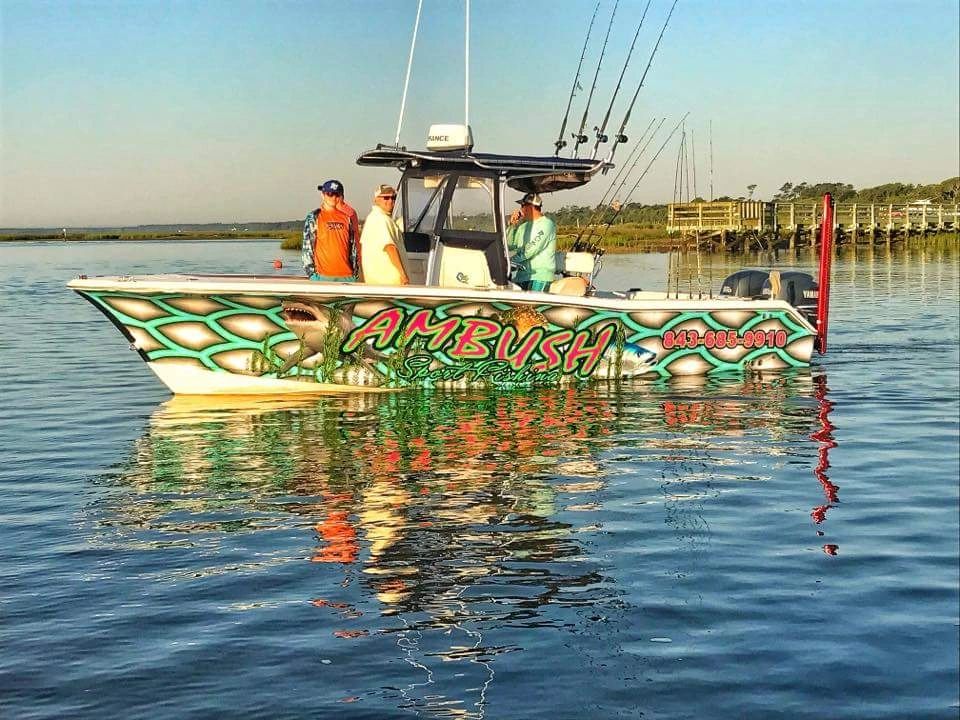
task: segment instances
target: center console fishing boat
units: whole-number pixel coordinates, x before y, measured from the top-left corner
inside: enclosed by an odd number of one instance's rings
[[[471,129],[465,126],[433,126],[425,151],[382,145],[359,156],[359,165],[400,170],[398,214],[404,245],[398,249],[412,284],[405,286],[310,281],[304,277],[245,275],[165,275],[77,278],[68,285],[107,316],[161,381],[175,394],[270,394],[429,387],[504,387],[659,376],[765,371],[809,365],[814,348],[826,351],[826,287],[805,274],[748,270],[729,277],[717,296],[635,290],[600,291],[593,284],[601,257],[595,251],[558,253],[558,280],[545,292],[525,292],[513,283],[505,234],[507,191],[548,193],[582,186],[610,166],[604,160],[474,153]],[[822,248],[821,278],[829,278],[830,247]]]

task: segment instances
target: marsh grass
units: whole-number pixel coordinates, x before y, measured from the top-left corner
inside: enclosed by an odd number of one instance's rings
[[[647,250],[667,249],[676,245],[676,239],[668,236],[663,226],[644,223],[613,224],[608,229],[602,225],[592,230],[569,225],[560,226],[557,230],[558,251],[568,251],[579,235],[584,239],[591,238],[590,242],[600,245],[607,253],[629,253]]]
[[[281,239],[283,243],[293,242],[292,247],[300,248],[300,232],[284,230],[263,230],[259,231],[201,230],[177,232],[109,230],[109,231],[92,231],[42,232],[0,233],[0,242],[16,242],[50,240],[74,242],[115,240],[128,241],[163,240],[243,239]]]

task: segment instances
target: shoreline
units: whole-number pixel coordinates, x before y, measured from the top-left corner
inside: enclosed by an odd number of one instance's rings
[[[286,240],[293,237],[292,233],[281,231],[268,230],[264,231],[195,231],[179,233],[161,233],[139,232],[132,233],[114,232],[98,232],[67,234],[42,233],[0,234],[0,243],[9,242],[69,242],[125,241],[218,240]]]
[[[52,243],[133,242],[218,241],[279,241],[279,249],[286,251],[299,251],[301,242],[299,232],[269,231],[205,232],[197,232],[159,235],[150,233],[82,233],[72,236],[46,234],[0,235],[0,246],[5,243],[29,242]],[[624,254],[654,252],[668,252],[677,250],[680,244],[678,238],[669,236],[655,228],[643,227],[639,228],[624,228],[609,234],[602,243],[605,254]],[[923,238],[913,237],[908,241],[912,244],[918,240],[933,244],[944,243],[949,245],[960,243],[960,233],[944,233]],[[568,251],[577,234],[573,228],[563,227],[558,234],[558,251]],[[860,242],[854,244],[858,247],[868,247],[872,243]],[[855,245],[848,242],[840,244],[845,247]],[[879,242],[872,245],[882,247],[885,243]],[[905,240],[901,239],[893,244],[903,244]]]

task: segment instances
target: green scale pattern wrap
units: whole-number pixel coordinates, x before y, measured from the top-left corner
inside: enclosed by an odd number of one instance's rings
[[[253,354],[298,340],[297,335],[289,329],[283,317],[283,300],[278,297],[255,296],[260,306],[245,303],[242,297],[220,295],[196,296],[196,302],[214,302],[220,309],[203,312],[192,312],[176,306],[174,302],[184,302],[183,293],[132,293],[112,291],[83,291],[116,324],[126,328],[128,336],[135,329],[144,333],[160,347],[139,350],[145,359],[152,362],[168,359],[193,359],[213,372],[234,372],[216,361],[215,356],[226,351],[248,350]],[[713,331],[733,331],[741,335],[762,323],[776,322],[787,334],[787,345],[813,334],[784,310],[746,311],[748,318],[739,325],[732,326],[719,321],[710,311],[664,311],[672,316],[660,324],[645,325],[637,319],[647,313],[578,308],[579,319],[565,326],[549,320],[545,325],[549,333],[566,329],[581,331],[616,323],[621,329],[623,344],[638,346],[653,339],[662,348],[663,334],[690,323],[699,323]],[[734,362],[722,359],[702,344],[693,348],[661,349],[649,372],[668,377],[672,374],[668,368],[677,361],[690,356],[697,356],[709,365],[708,374],[742,370],[763,356],[775,356],[785,367],[806,367],[809,363],[792,355],[786,347],[763,346],[752,349]],[[392,298],[383,301],[383,306],[400,308],[408,315],[429,308],[437,322],[454,316],[465,317],[464,307],[481,308],[483,317],[495,317],[519,307],[531,308],[548,317],[559,308],[555,304],[516,305],[506,302],[472,302],[453,300],[439,304],[418,304],[415,299]],[[176,341],[163,331],[182,323],[200,323],[221,341],[193,347]],[[341,296],[309,300],[351,318],[353,327],[360,327],[371,318],[355,314],[356,306],[372,299]],[[241,316],[257,316],[261,325],[260,337],[244,337],[226,328],[223,321]],[[451,368],[464,362],[440,349],[431,352],[436,361]],[[150,310],[134,313],[117,308],[111,301],[122,307],[123,301],[135,301],[137,309],[149,306]],[[387,363],[382,359],[373,363],[379,373],[389,373]],[[385,357],[399,351],[396,346],[384,350]],[[295,367],[283,377],[300,374],[300,369]],[[275,373],[264,373],[263,377],[276,377]]]

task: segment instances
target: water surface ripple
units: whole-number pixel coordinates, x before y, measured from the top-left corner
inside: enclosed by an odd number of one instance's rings
[[[105,319],[62,286],[75,273],[264,269],[275,254],[274,243],[39,243],[4,246],[1,295],[0,514],[0,705],[4,717],[138,717],[537,718],[582,717],[715,718],[955,718],[958,714],[958,411],[958,260],[956,247],[841,253],[836,269],[830,353],[817,369],[769,377],[658,381],[494,394],[427,392],[282,400],[172,400]],[[661,255],[610,258],[604,277],[609,285],[658,285],[666,261]],[[710,275],[720,278],[739,258],[714,258]],[[809,269],[810,257],[786,260]]]

